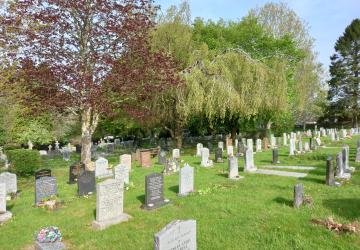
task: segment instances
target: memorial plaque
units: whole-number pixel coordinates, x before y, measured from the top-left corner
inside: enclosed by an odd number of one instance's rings
[[[164,199],[163,190],[163,184],[164,186],[163,178],[164,178],[162,174],[157,173],[153,173],[145,177],[145,204],[141,207],[149,210],[154,209],[160,207],[164,205],[170,201]]]
[[[35,173],[35,180],[40,178],[43,177],[51,177],[51,170],[49,169],[39,169],[41,170],[37,170]]]
[[[57,191],[56,178],[54,177],[49,177],[45,176],[35,180],[35,202],[37,206],[42,200],[45,200],[51,197],[52,196],[57,195]]]
[[[95,229],[99,229],[101,230],[106,228],[109,226],[123,222],[129,220],[131,217],[128,215],[123,213],[124,186],[124,184],[121,180],[115,179],[107,179],[101,183],[97,184],[96,207],[96,220],[92,224]]]
[[[77,179],[79,175],[83,173],[85,170],[85,164],[81,163],[82,162],[78,162],[76,163],[75,163],[69,167],[69,184],[73,184],[77,183]]]
[[[182,221],[178,220],[170,223],[164,228],[154,236],[154,249],[157,250],[197,250],[196,233],[196,221],[192,220]]]
[[[184,167],[180,169],[179,180],[179,196],[185,196],[189,194],[190,193],[194,192],[194,168],[189,166],[188,164],[184,164],[186,165]]]
[[[6,190],[7,194],[16,193],[17,193],[17,178],[16,174],[14,174],[7,172],[5,172],[0,174],[0,183],[4,183],[6,186]]]
[[[78,186],[78,195],[81,196],[87,195],[91,194],[95,192],[95,172],[93,171],[84,171],[83,173],[79,175],[77,180]]]

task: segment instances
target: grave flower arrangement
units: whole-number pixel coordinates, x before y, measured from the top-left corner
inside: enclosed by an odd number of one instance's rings
[[[36,240],[41,243],[53,243],[59,241],[59,243],[62,239],[62,236],[60,231],[58,227],[52,226],[48,227],[45,227],[40,229],[40,230],[36,235]]]

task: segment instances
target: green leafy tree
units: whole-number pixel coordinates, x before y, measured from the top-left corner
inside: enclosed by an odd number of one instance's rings
[[[331,117],[336,119],[340,118],[345,119],[350,118],[353,127],[358,127],[359,107],[359,94],[360,72],[360,19],[354,19],[349,26],[347,26],[342,36],[340,36],[335,45],[335,53],[331,58],[330,74],[331,78],[329,81],[329,97],[330,104],[328,108]]]

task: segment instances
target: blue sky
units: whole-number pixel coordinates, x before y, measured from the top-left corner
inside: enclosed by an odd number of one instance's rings
[[[350,24],[353,19],[360,18],[360,0],[288,0],[281,2],[286,2],[297,14],[309,24],[311,37],[315,38],[315,49],[319,54],[318,59],[323,65],[326,70],[331,62],[329,58],[334,52],[334,45],[338,37],[343,33],[345,28]],[[191,8],[192,17],[201,17],[205,19],[211,19],[216,20],[220,18],[227,20],[236,20],[240,19],[247,14],[249,9],[262,5],[270,1],[262,0],[188,0]],[[164,10],[171,5],[178,5],[182,0],[155,0],[156,3],[161,5],[161,9]]]

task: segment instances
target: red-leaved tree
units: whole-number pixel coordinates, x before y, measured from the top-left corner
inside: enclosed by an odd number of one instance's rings
[[[70,110],[77,113],[81,116],[82,128],[82,144],[81,161],[87,165],[91,160],[91,139],[101,115],[106,114],[117,108],[121,108],[133,115],[140,116],[144,114],[144,103],[151,98],[152,93],[162,91],[170,85],[174,85],[179,83],[176,66],[172,59],[159,52],[151,51],[149,43],[149,34],[154,25],[154,17],[156,9],[152,0],[14,0],[0,15],[0,43],[3,47],[0,53],[20,62],[22,75],[26,89],[31,93],[27,101],[28,106],[34,106],[37,110],[46,109],[57,109],[61,111]]]

